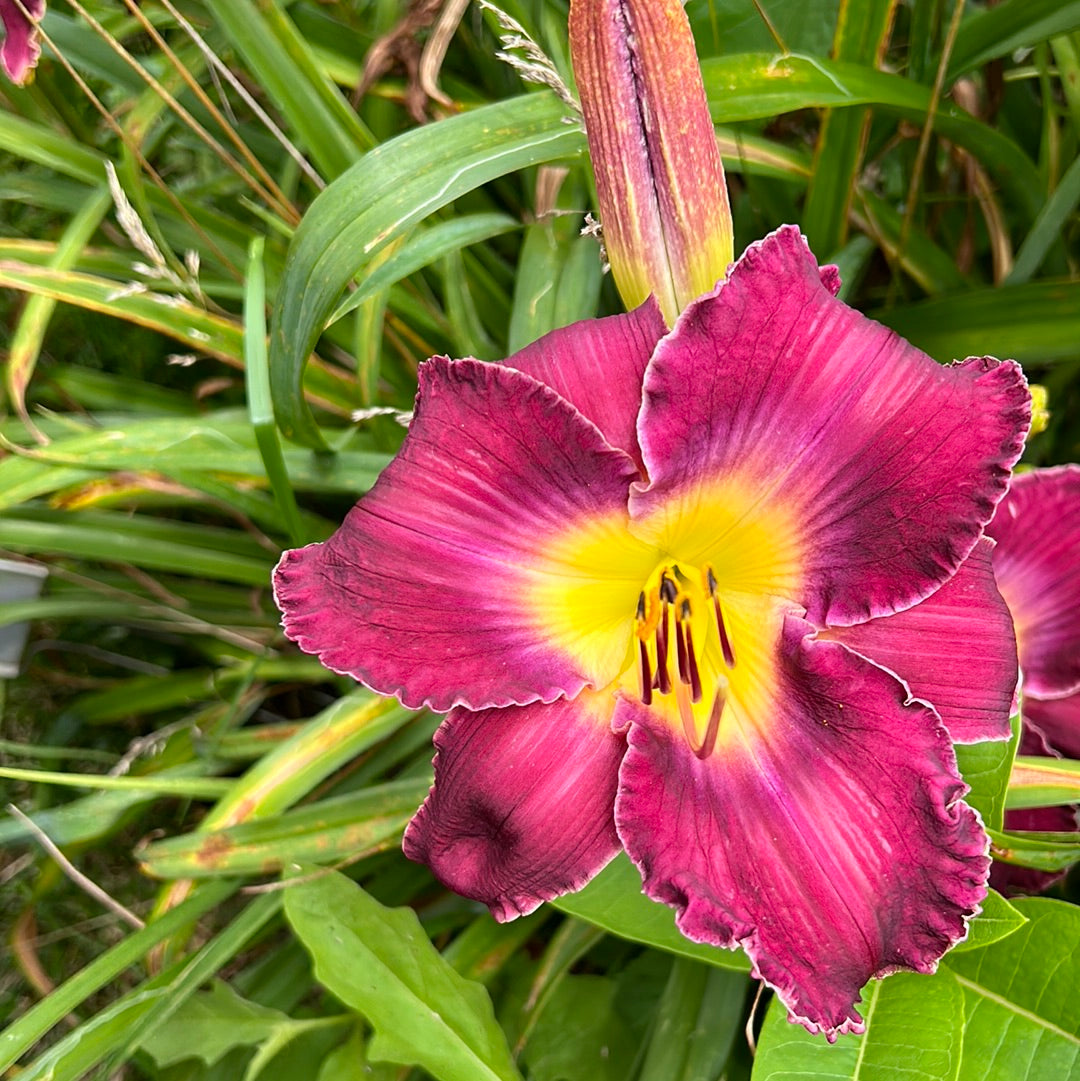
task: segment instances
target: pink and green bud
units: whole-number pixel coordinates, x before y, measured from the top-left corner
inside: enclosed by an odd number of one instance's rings
[[[732,225],[724,173],[708,108],[689,23],[679,0],[572,0],[570,16],[570,48],[594,170],[605,243],[615,282],[628,309],[638,306],[649,294],[655,295],[669,326],[685,306],[723,279],[733,258]]]

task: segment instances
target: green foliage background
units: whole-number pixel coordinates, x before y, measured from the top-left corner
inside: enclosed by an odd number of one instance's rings
[[[620,308],[594,240],[579,233],[593,197],[583,135],[567,105],[496,57],[503,28],[495,11],[469,6],[433,74],[445,100],[426,98],[419,124],[416,70],[389,65],[358,95],[365,55],[406,16],[397,0],[53,0],[42,28],[48,43],[35,81],[23,91],[0,84],[0,317],[8,411],[0,426],[0,551],[46,563],[49,583],[40,599],[0,601],[1,624],[34,623],[21,675],[5,683],[0,787],[107,897],[96,898],[64,876],[24,817],[0,816],[0,916],[6,929],[0,990],[0,1077],[192,1080],[387,1078],[687,1081],[716,1078],[1059,1079],[1080,1077],[1076,890],[1011,905],[992,895],[969,940],[932,977],[896,976],[863,993],[869,1033],[827,1045],[759,1002],[756,1058],[745,1034],[755,997],[743,958],[686,943],[621,859],[581,894],[503,927],[399,855],[400,832],[429,786],[433,716],[411,713],[331,675],[283,641],[267,583],[281,549],[327,536],[399,446],[420,360],[434,353],[498,359],[557,326]],[[1029,442],[1028,466],[1080,458],[1080,0],[760,0],[689,0],[706,86],[732,189],[737,251],[783,222],[800,222],[820,259],[841,265],[845,298],[942,360],[982,353],[1016,357],[1049,394],[1049,426]],[[501,7],[529,33],[568,84],[565,2],[508,0]],[[1000,831],[1012,751],[971,749],[962,762],[988,824]],[[1012,838],[994,835],[1037,866],[1066,867],[1078,853],[1069,836]],[[429,22],[396,38],[399,55],[417,62],[435,35]],[[1066,767],[1047,800],[1076,798],[1077,776]]]

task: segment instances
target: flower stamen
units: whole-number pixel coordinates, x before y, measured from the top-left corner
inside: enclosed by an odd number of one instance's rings
[[[707,568],[706,575],[708,592],[713,602],[714,611],[723,658],[727,667],[731,669],[735,667],[736,662],[732,646],[727,632],[717,591],[717,581],[711,568]]]

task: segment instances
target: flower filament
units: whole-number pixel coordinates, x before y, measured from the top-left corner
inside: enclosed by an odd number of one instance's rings
[[[635,619],[635,633],[638,643],[640,697],[645,706],[653,705],[654,691],[663,696],[672,695],[687,740],[697,757],[706,758],[714,751],[727,696],[728,677],[717,665],[708,663],[717,651],[710,640],[714,627],[719,655],[726,670],[735,668],[735,654],[723,616],[717,580],[711,567],[706,565],[700,575],[691,578],[676,564],[663,564],[651,577],[639,595]],[[674,675],[668,668],[674,638]],[[711,608],[713,620],[697,616]],[[703,699],[709,701],[707,717],[704,712]],[[698,636],[695,642],[695,622]]]

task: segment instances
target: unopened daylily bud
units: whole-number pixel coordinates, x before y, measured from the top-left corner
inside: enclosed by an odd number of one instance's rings
[[[731,218],[724,173],[710,117],[690,26],[679,0],[571,0],[570,46],[595,176],[606,249],[617,286],[628,309],[654,294],[669,325],[690,301],[709,290],[725,275],[734,255]]]

